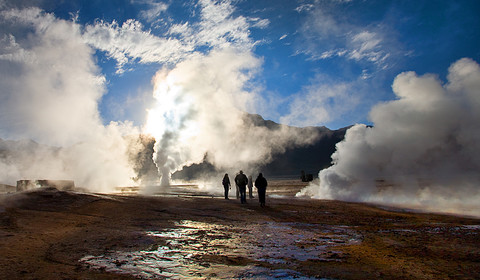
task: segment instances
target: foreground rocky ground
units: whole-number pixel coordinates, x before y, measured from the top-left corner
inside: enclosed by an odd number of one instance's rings
[[[271,182],[266,208],[260,208],[255,198],[244,206],[234,199],[226,200],[220,197],[200,193],[188,186],[173,188],[161,196],[149,197],[134,195],[94,195],[60,191],[53,189],[40,189],[36,191],[5,195],[0,198],[0,279],[190,279],[249,279],[317,279],[480,279],[480,219],[453,216],[417,213],[365,204],[317,200],[297,199],[292,196],[302,185],[292,181]]]

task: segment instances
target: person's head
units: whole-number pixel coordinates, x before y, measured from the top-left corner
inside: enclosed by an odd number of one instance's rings
[[[243,171],[241,169],[239,173],[242,174],[243,174]]]
[[[224,177],[228,177],[228,173],[225,173]]]
[[[261,173],[259,173],[259,177],[263,177],[263,174]]]

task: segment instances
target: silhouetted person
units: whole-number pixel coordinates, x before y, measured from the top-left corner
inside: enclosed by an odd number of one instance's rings
[[[241,203],[243,204],[246,203],[246,187],[248,183],[248,179],[246,175],[242,173],[244,172],[242,171],[240,171],[238,175],[235,178],[235,182],[238,187],[240,194]]]
[[[303,182],[307,182],[307,178],[304,170],[302,170],[301,173],[301,181]]]
[[[240,193],[238,184],[236,182],[235,186],[236,184],[236,198],[239,199],[240,197]],[[238,177],[238,174],[237,175]]]
[[[267,180],[264,178],[262,173],[259,173],[259,174],[256,180],[255,181],[255,186],[257,189],[259,198],[260,206],[263,207],[265,206],[265,201],[267,184]]]
[[[231,184],[227,173],[226,173],[223,178],[222,182],[223,188],[224,186],[224,191],[225,199],[229,199],[228,196],[228,194]]]
[[[248,178],[248,186],[249,194],[249,198],[254,198],[253,193],[253,180],[251,174]]]
[[[239,199],[240,197],[239,187],[237,182],[236,179],[239,175],[239,173],[237,173],[234,180],[235,181],[236,193],[236,199]]]

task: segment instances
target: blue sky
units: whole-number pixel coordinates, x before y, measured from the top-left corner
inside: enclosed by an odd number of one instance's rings
[[[480,62],[480,1],[440,1],[328,0],[320,1],[266,0],[258,1],[238,0],[216,1],[204,0],[174,1],[138,0],[108,1],[77,0],[67,1],[5,1],[0,1],[1,10],[20,10],[38,6],[44,14],[50,14],[57,20],[73,21],[79,26],[83,40],[91,49],[100,75],[105,77],[105,89],[98,103],[100,115],[104,124],[114,121],[131,121],[139,127],[145,122],[146,110],[153,101],[152,78],[159,69],[171,69],[195,56],[205,56],[214,50],[232,46],[240,52],[248,52],[260,62],[243,71],[250,72],[248,80],[242,85],[245,90],[255,92],[260,105],[245,107],[248,112],[260,114],[267,119],[296,126],[324,125],[334,129],[357,123],[370,123],[368,113],[376,104],[396,98],[391,88],[394,78],[403,71],[415,71],[420,75],[432,72],[445,82],[448,66],[465,56]],[[20,34],[11,21],[0,35],[4,38],[12,34],[20,42]]]

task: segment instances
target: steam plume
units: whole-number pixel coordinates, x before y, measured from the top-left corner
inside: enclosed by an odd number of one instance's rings
[[[272,153],[281,152],[289,145],[299,145],[310,143],[316,136],[315,132],[309,135],[299,135],[289,127],[283,126],[275,130],[255,125],[245,117],[245,112],[254,111],[263,101],[254,90],[246,91],[249,80],[261,65],[261,61],[249,52],[239,52],[238,49],[229,48],[213,51],[206,56],[201,56],[181,62],[172,70],[160,70],[153,80],[155,86],[154,95],[157,100],[156,106],[150,110],[146,127],[146,131],[154,136],[157,140],[155,160],[162,174],[162,182],[166,184],[171,173],[186,164],[202,162],[206,154],[210,163],[221,170],[240,169],[246,170],[271,160]]]
[[[407,204],[437,211],[464,213],[480,215],[480,135],[479,131],[480,117],[480,66],[474,61],[465,57],[451,65],[448,76],[448,81],[445,85],[434,75],[419,76],[413,72],[406,72],[396,76],[392,88],[399,99],[374,106],[369,115],[375,126],[356,125],[347,131],[345,140],[337,145],[337,151],[332,155],[333,166],[319,172],[320,181],[318,185],[313,184],[301,191],[298,195],[308,195],[318,198],[322,198],[402,204]]]
[[[82,39],[80,27],[76,22],[61,20],[37,8],[30,8],[21,10],[0,10],[0,24],[2,28],[0,34],[0,137],[11,139],[32,139],[43,144],[38,146],[35,142],[25,141],[19,146],[9,142],[2,142],[2,148],[14,150],[0,157],[0,167],[7,167],[8,172],[2,172],[0,182],[14,184],[17,179],[74,179],[76,185],[98,191],[108,191],[114,186],[129,184],[134,175],[128,161],[127,150],[129,146],[122,136],[135,131],[129,123],[113,123],[106,126],[102,125],[97,106],[104,92],[105,78],[101,76],[93,58],[93,51]]]

